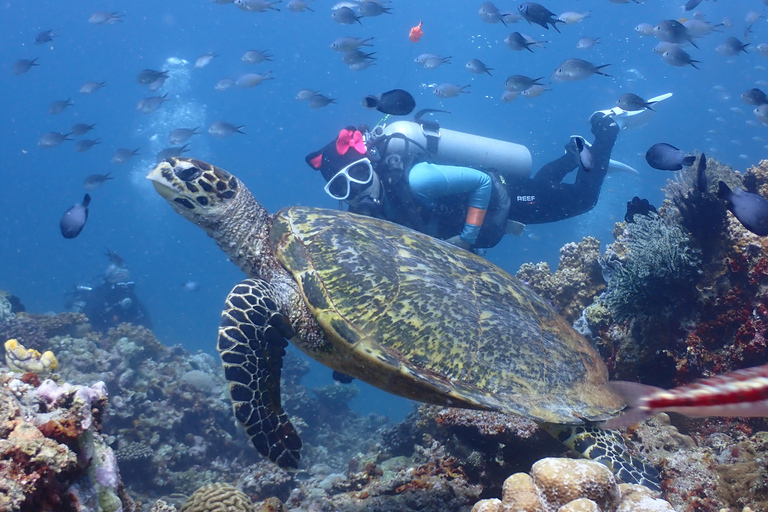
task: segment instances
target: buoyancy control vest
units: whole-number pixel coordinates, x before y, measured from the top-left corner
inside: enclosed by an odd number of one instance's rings
[[[398,121],[385,126],[379,125],[370,133],[382,162],[395,158],[401,167],[409,169],[417,162],[424,161],[440,165],[452,165],[469,167],[486,172],[491,176],[493,185],[490,203],[474,248],[489,248],[497,245],[506,232],[508,216],[511,200],[505,181],[512,178],[529,177],[532,166],[532,158],[527,146],[442,128],[436,122],[420,120],[421,111],[413,121]],[[459,201],[447,201],[437,212],[423,212],[425,225],[437,223],[437,232],[432,234],[440,238],[447,238],[461,232],[467,212],[466,197]]]

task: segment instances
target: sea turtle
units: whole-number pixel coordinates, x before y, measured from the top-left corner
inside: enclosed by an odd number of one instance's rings
[[[283,468],[297,468],[302,443],[281,405],[280,382],[282,359],[288,339],[312,358],[329,367],[397,395],[432,404],[523,415],[547,426],[549,431],[579,451],[612,467],[622,479],[635,482],[653,477],[653,468],[625,455],[621,436],[588,425],[612,418],[625,404],[605,386],[608,370],[591,345],[523,283],[481,257],[431,237],[385,221],[340,211],[292,206],[270,216],[235,175],[196,159],[177,157],[161,162],[147,175],[158,192],[184,217],[204,229],[249,277],[234,287],[226,299],[219,330],[218,345],[235,413],[257,450]]]

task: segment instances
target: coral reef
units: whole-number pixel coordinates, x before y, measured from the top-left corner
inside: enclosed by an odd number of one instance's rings
[[[657,512],[674,511],[670,504],[656,497],[653,492],[642,486],[629,484],[618,484],[610,470],[601,464],[592,461],[557,458],[546,458],[537,462],[532,466],[530,474],[516,473],[506,479],[503,486],[501,499],[486,499],[478,502],[472,507],[472,512],[501,512],[509,510],[519,512],[547,512],[551,511],[566,512]]]
[[[107,402],[106,390],[102,382],[90,387],[82,386],[60,385],[48,380],[36,387],[22,382],[15,373],[1,373],[0,378],[0,509],[5,511],[78,510],[89,510],[105,512],[133,511],[133,502],[124,495],[113,452],[106,443],[106,437],[101,431],[101,417]]]
[[[549,301],[561,315],[571,322],[580,316],[582,311],[605,287],[601,274],[601,268],[599,263],[600,251],[600,243],[596,238],[586,237],[580,242],[567,244],[561,248],[558,269],[553,275],[547,263],[540,263],[535,265],[528,263],[521,266],[515,276],[527,284],[540,295]]]
[[[253,508],[253,504],[249,497],[231,485],[224,483],[212,483],[204,486],[196,490],[182,507],[179,512],[252,512]]]
[[[601,300],[619,322],[634,317],[665,319],[674,314],[680,314],[680,306],[692,298],[700,271],[701,262],[698,249],[694,248],[690,237],[682,227],[652,212],[647,216],[635,216],[635,222],[626,225],[625,231],[615,243],[623,245],[625,250],[618,251],[611,244],[607,249],[603,262],[604,272],[607,276],[607,288]]]
[[[87,319],[82,313],[62,313],[54,315],[38,315],[21,312],[12,317],[0,321],[0,339],[6,340],[13,338],[26,347],[38,350],[44,350],[48,345],[48,339],[53,336],[68,335],[74,336],[84,333]]]

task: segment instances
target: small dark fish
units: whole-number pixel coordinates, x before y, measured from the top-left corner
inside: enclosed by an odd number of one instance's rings
[[[702,194],[708,193],[708,182],[706,174],[706,164],[707,160],[706,156],[703,152],[700,157],[699,162],[697,169],[697,187],[698,191]]]
[[[137,83],[144,85],[148,85],[154,82],[160,78],[168,78],[167,71],[158,71],[150,69],[146,69],[140,72],[139,72],[136,78]]]
[[[662,41],[671,43],[682,44],[688,42],[697,49],[698,47],[693,41],[692,36],[688,30],[683,24],[676,20],[664,20],[654,27],[654,34]]]
[[[353,24],[356,22],[362,25],[361,20],[360,22],[361,17],[356,15],[354,11],[350,8],[345,6],[340,7],[340,8],[333,10],[332,15],[333,20],[340,24]]]
[[[734,37],[728,37],[722,44],[716,47],[716,51],[720,54],[724,56],[735,56],[742,52],[747,53],[746,47],[750,45],[750,43],[743,43],[738,39]]]
[[[139,154],[140,148],[133,150],[121,148],[121,149],[116,150],[111,159],[111,162],[117,164],[122,164],[128,162],[130,159]]]
[[[89,19],[89,23],[96,25],[105,25],[112,24],[118,22],[122,22],[123,14],[116,12],[97,11],[92,14]]]
[[[390,91],[386,92],[379,96],[370,95],[365,97],[362,102],[364,107],[370,109],[375,109],[383,113],[393,115],[409,115],[414,109],[416,104],[412,95],[406,91],[401,89],[395,89]]]
[[[336,103],[336,100],[334,98],[330,98],[322,94],[317,93],[319,94],[315,94],[309,98],[308,103],[311,108],[322,108],[332,103]]]
[[[154,92],[159,90],[159,89],[163,87],[164,84],[168,77],[164,76],[161,76],[154,81],[150,83],[149,83],[147,87],[150,92]]]
[[[639,111],[646,109],[653,111],[652,107],[650,106],[656,102],[649,102],[637,95],[632,93],[625,93],[618,98],[616,105],[623,110],[630,112]]]
[[[158,153],[156,158],[156,162],[159,163],[169,158],[181,156],[184,153],[189,152],[188,144],[184,144],[183,146],[174,146],[166,148],[162,150]]]
[[[355,378],[348,375],[334,370],[332,374],[333,378],[333,379],[342,384],[347,384],[351,383],[354,379]]]
[[[696,65],[696,63],[700,63],[700,61],[692,59],[690,55],[684,50],[678,46],[672,46],[662,53],[662,57],[668,64],[679,67],[690,65],[696,69],[700,69]]]
[[[213,59],[219,55],[215,53],[209,53],[200,56],[196,60],[194,66],[197,70],[205,67],[211,63]]]
[[[84,182],[84,188],[90,191],[98,188],[107,181],[115,178],[109,177],[113,172],[110,172],[106,174],[93,174],[87,177]]]
[[[95,128],[96,124],[91,125],[83,123],[77,123],[72,127],[71,134],[75,136],[80,136],[84,135]]]
[[[248,64],[258,64],[265,61],[272,61],[273,55],[269,54],[269,50],[262,51],[254,50],[248,50],[241,58],[242,61]]]
[[[627,202],[627,210],[624,218],[626,223],[633,223],[635,215],[639,215],[650,216],[650,213],[657,213],[657,209],[652,205],[651,205],[647,199],[641,199],[636,195],[631,201]]]
[[[469,71],[473,73],[480,74],[486,73],[490,76],[494,76],[489,72],[495,69],[494,68],[490,68],[486,66],[483,62],[478,59],[470,59],[465,66]]]
[[[236,134],[234,133],[246,134],[242,130],[244,127],[244,125],[236,126],[228,122],[222,121],[219,121],[212,123],[207,132],[214,137],[219,138],[223,138]]]
[[[377,52],[372,52],[368,53],[357,50],[350,50],[352,51],[345,52],[342,58],[343,62],[348,65],[354,65],[359,64],[368,60],[377,60],[373,55]]]
[[[751,193],[741,189],[731,190],[724,182],[720,181],[717,196],[727,202],[727,207],[746,229],[759,236],[764,236],[768,235],[768,201],[760,195]]]
[[[174,129],[169,135],[169,143],[174,145],[178,145],[183,143],[190,139],[192,136],[200,134],[197,130],[201,127],[196,127],[192,129],[180,128]]]
[[[230,89],[236,85],[236,80],[229,78],[225,78],[218,81],[214,88],[217,91],[224,91]]]
[[[494,23],[501,22],[505,26],[507,26],[506,20],[504,18],[505,14],[501,13],[497,6],[491,2],[486,2],[481,5],[479,10],[479,14],[482,20],[488,23]]]
[[[366,0],[359,5],[358,11],[361,16],[368,17],[373,17],[378,16],[382,14],[391,14],[391,8],[386,7],[375,1],[370,0]]]
[[[351,37],[342,37],[335,40],[330,46],[334,51],[345,52],[355,50],[363,46],[372,47],[370,43],[374,38],[372,37],[366,39]]]
[[[247,12],[265,12],[268,10],[274,10],[279,12],[281,10],[273,6],[279,4],[281,0],[274,1],[264,0],[235,0],[234,3],[236,5],[241,9]]]
[[[558,33],[560,32],[556,25],[558,23],[564,23],[563,21],[559,20],[556,14],[550,11],[542,5],[534,2],[525,2],[518,6],[518,10],[523,18],[530,24],[537,24],[548,30],[550,24]]]
[[[167,97],[168,95],[167,93],[162,96],[154,96],[140,99],[137,103],[136,109],[144,114],[150,114],[154,112],[165,102],[170,101]]]
[[[75,145],[75,151],[80,152],[85,152],[91,149],[95,145],[100,144],[100,139],[83,139],[78,141]]]
[[[557,82],[566,81],[576,81],[585,79],[595,74],[610,77],[610,75],[601,71],[611,64],[607,64],[598,66],[588,61],[580,59],[567,59],[561,63],[559,67],[555,70],[551,76],[552,80]]]
[[[80,88],[79,92],[83,94],[91,94],[95,92],[106,85],[108,82],[91,82],[93,81],[84,83]]]
[[[762,90],[758,88],[753,88],[748,90],[741,94],[741,98],[746,104],[758,106],[764,104],[768,103],[768,98]]]
[[[58,33],[57,35],[53,30],[48,30],[38,33],[35,37],[35,44],[44,44],[50,42],[52,42],[54,37],[57,37]]]
[[[271,80],[275,79],[271,75],[272,71],[268,71],[260,74],[256,73],[248,73],[241,76],[237,79],[235,83],[238,87],[243,88],[249,88],[257,86],[263,82],[267,80]]]
[[[659,170],[676,171],[681,170],[683,166],[691,166],[695,161],[695,155],[689,155],[685,152],[667,143],[656,143],[646,153],[645,157],[648,164],[653,168]]]
[[[38,141],[38,146],[42,148],[49,148],[54,147],[59,145],[63,142],[69,140],[73,140],[68,136],[72,133],[64,134],[57,132],[49,132],[40,137]]]
[[[24,74],[29,71],[32,67],[39,66],[36,62],[39,58],[35,58],[31,60],[25,59],[21,59],[16,61],[13,66],[13,73],[19,75]]]
[[[685,5],[684,8],[685,11],[690,11],[696,8],[702,1],[703,0],[688,0]]]
[[[81,204],[75,204],[64,213],[60,221],[60,229],[64,238],[71,239],[77,237],[80,233],[85,225],[88,218],[88,208],[91,199],[90,195],[86,193]]]
[[[72,106],[71,97],[66,100],[61,100],[53,102],[49,105],[48,110],[49,115],[55,115],[59,114],[64,111],[67,107]]]
[[[504,85],[506,90],[519,93],[526,90],[535,85],[543,85],[538,81],[543,79],[543,77],[531,78],[524,75],[513,75],[506,80]]]
[[[584,141],[581,137],[575,137],[574,140],[578,154],[579,158],[580,166],[584,171],[589,172],[594,168],[594,160],[589,147]]]
[[[531,46],[540,47],[545,43],[550,41],[535,41],[534,39],[519,32],[512,32],[504,41],[510,49],[517,51],[527,50],[533,53]]]

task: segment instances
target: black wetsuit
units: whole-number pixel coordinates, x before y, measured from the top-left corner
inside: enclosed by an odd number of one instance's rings
[[[531,178],[506,179],[509,192],[512,200],[508,218],[526,224],[536,224],[553,222],[573,217],[590,211],[597,203],[600,191],[609,166],[611,152],[619,132],[619,126],[609,117],[596,115],[592,122],[592,131],[596,139],[590,149],[593,159],[593,168],[589,171],[579,168],[574,183],[561,183],[565,176],[579,166],[577,154],[570,152],[544,166]]]

